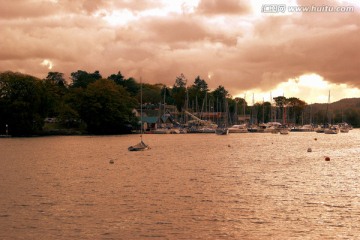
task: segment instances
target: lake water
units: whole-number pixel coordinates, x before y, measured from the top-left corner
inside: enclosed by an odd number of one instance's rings
[[[128,152],[127,147],[140,141],[139,135],[121,136],[79,136],[0,139],[0,239],[200,239],[353,239],[360,236],[360,130],[355,129],[346,134],[328,135],[316,133],[291,133],[287,135],[261,133],[232,134],[225,136],[209,134],[159,135],[144,135],[144,139],[153,149],[143,152]],[[330,161],[325,161],[325,156],[330,157]],[[306,152],[310,146],[313,152]]]

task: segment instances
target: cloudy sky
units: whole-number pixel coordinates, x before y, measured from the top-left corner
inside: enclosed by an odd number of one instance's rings
[[[0,71],[10,70],[30,74],[44,79],[49,71],[63,72],[68,79],[71,72],[82,70],[93,72],[98,69],[104,78],[119,71],[126,77],[140,78],[149,83],[163,83],[171,86],[182,72],[191,85],[197,75],[206,80],[211,90],[222,84],[233,96],[246,96],[249,103],[254,93],[256,101],[268,100],[270,96],[298,97],[310,103],[317,102],[327,102],[328,91],[331,90],[331,101],[349,97],[360,97],[360,0],[339,1],[333,0],[256,0],[252,1],[238,0],[11,0],[0,0]],[[297,12],[293,7],[300,7]]]

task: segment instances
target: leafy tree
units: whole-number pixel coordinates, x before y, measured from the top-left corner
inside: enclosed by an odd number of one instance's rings
[[[256,118],[252,120],[254,120],[254,122],[260,123],[264,123],[272,121],[272,119],[270,119],[271,103],[269,102],[264,102],[260,103],[258,102],[254,104],[255,105],[251,108],[252,116],[252,117]]]
[[[164,84],[161,88],[161,95],[162,101],[161,99],[162,104],[164,102],[164,98],[165,98],[165,102],[166,104],[170,104],[170,105],[174,104],[174,99],[172,97],[171,93],[171,89],[169,88],[165,85]]]
[[[120,70],[117,74],[113,74],[108,77],[107,79],[114,81],[117,85],[123,86],[130,94],[131,96],[135,96],[139,93],[140,87],[139,85],[134,78],[125,79],[125,77],[121,74]]]
[[[199,91],[202,92],[207,92],[208,90],[208,85],[205,80],[200,78],[200,76],[197,76],[195,79],[193,86],[195,88]]]
[[[181,72],[180,76],[176,77],[176,78],[175,82],[174,87],[181,88],[185,88],[187,83],[187,80],[184,74],[182,73]]]
[[[289,113],[289,117],[293,119],[294,123],[296,123],[297,124],[302,122],[303,114],[304,111],[307,105],[306,102],[303,101],[298,98],[293,97],[289,97],[291,98],[286,99],[286,105]]]
[[[211,93],[212,97],[214,101],[216,101],[217,105],[216,103],[215,110],[218,111],[223,111],[224,109],[224,105],[225,101],[229,96],[228,91],[224,88],[225,87],[220,85],[212,92]]]
[[[81,122],[80,114],[75,109],[70,106],[72,105],[64,103],[61,107],[59,111],[58,118],[60,125],[65,128],[80,128],[81,126],[82,120]]]
[[[281,96],[279,96],[277,97],[272,98],[275,100],[276,107],[277,106],[281,108],[284,107],[287,103],[288,102],[286,98],[287,97]]]
[[[113,74],[108,77],[107,79],[114,81],[116,84],[121,85],[122,85],[125,79],[125,77],[121,74],[120,70],[117,74]]]
[[[125,80],[123,86],[130,94],[132,96],[136,96],[140,91],[140,86],[136,81],[134,78],[129,78]]]
[[[237,107],[238,107],[237,111],[239,115],[243,115],[244,113],[244,108],[245,110],[245,115],[246,113],[247,103],[245,99],[244,98],[236,97],[235,100],[236,103],[237,101]]]
[[[43,82],[43,86],[45,91],[43,95],[43,98],[45,98],[45,102],[47,109],[47,116],[50,117],[56,117],[59,115],[59,111],[61,111],[61,107],[63,106],[63,98],[64,96],[68,91],[67,85],[62,73],[56,72],[49,72],[47,77],[45,78]]]
[[[181,111],[184,106],[186,97],[186,85],[187,81],[186,77],[182,74],[176,78],[175,83],[172,89],[172,95],[175,103],[178,110]]]
[[[77,87],[86,88],[89,84],[94,82],[102,78],[102,77],[99,72],[100,71],[96,71],[93,73],[89,73],[85,71],[81,70],[76,71],[78,72],[73,72],[71,73],[72,87],[77,88]]]
[[[64,78],[64,74],[59,72],[49,72],[46,78],[45,79],[46,81],[51,83],[60,87],[65,87],[67,84],[65,79]]]
[[[143,83],[142,89],[143,95],[143,102],[144,104],[147,103],[157,104],[161,102],[162,100],[161,93],[161,89],[163,85],[159,84],[152,85],[152,84]],[[138,101],[140,104],[140,91],[137,96]]]
[[[348,109],[345,111],[345,115],[348,122],[350,123],[355,127],[359,128],[360,126],[360,110],[356,109]]]
[[[46,110],[43,97],[44,90],[41,83],[41,80],[32,76],[19,73],[9,72],[5,72],[0,74],[0,117],[1,115],[0,124],[1,128],[4,128],[6,124],[8,124],[9,134],[17,136],[22,135],[29,135],[37,133],[42,129],[43,124],[43,120],[46,115]]]
[[[86,89],[85,89],[79,111],[81,117],[87,125],[87,129],[89,133],[100,134],[105,134],[128,133],[130,132],[129,124],[136,122],[136,119],[132,113],[132,109],[136,106],[136,101],[129,96],[128,92],[122,87],[107,79],[103,79],[90,84]]]
[[[81,117],[79,112],[81,108],[85,93],[85,89],[81,88],[70,88],[66,95],[64,96],[63,103],[59,111],[59,115],[58,117],[61,124],[62,125],[67,128],[75,128],[80,126],[82,121]]]
[[[199,107],[199,102],[200,104],[204,101],[206,93],[209,91],[208,86],[205,80],[201,79],[200,76],[197,76],[194,81],[193,85],[188,88],[189,100],[189,101],[194,109],[197,111],[200,109],[195,109]]]

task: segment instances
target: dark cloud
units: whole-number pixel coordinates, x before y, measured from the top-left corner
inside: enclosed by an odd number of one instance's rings
[[[64,72],[66,76],[79,69],[91,72],[99,70],[104,77],[120,71],[126,76],[143,77],[147,82],[173,84],[177,76],[184,72],[191,84],[198,74],[207,81],[212,89],[223,84],[233,95],[255,88],[268,91],[280,83],[307,73],[317,73],[332,83],[346,83],[352,86],[360,87],[360,71],[357,65],[360,57],[360,16],[359,12],[347,13],[301,13],[290,15],[262,16],[249,16],[247,3],[243,1],[201,1],[193,13],[172,12],[163,16],[141,15],[141,10],[159,8],[164,6],[156,1],[109,1],[101,0],[87,1],[83,0],[75,1],[66,0],[52,1],[8,1],[0,0],[0,71],[21,71],[42,78],[46,76],[49,69],[41,64],[45,58],[52,62],[54,71]],[[134,17],[121,25],[110,25],[98,12],[108,14],[126,9],[131,10]],[[211,79],[207,78],[209,72],[214,73]],[[298,3],[306,4],[304,0]]]

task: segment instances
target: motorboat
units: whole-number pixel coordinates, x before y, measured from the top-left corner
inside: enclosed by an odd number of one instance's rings
[[[234,125],[228,128],[230,134],[231,133],[247,133],[249,132],[246,125],[244,124],[240,125]]]
[[[327,134],[338,134],[340,130],[339,126],[337,125],[333,125],[329,126],[330,127],[324,129],[324,133]]]

